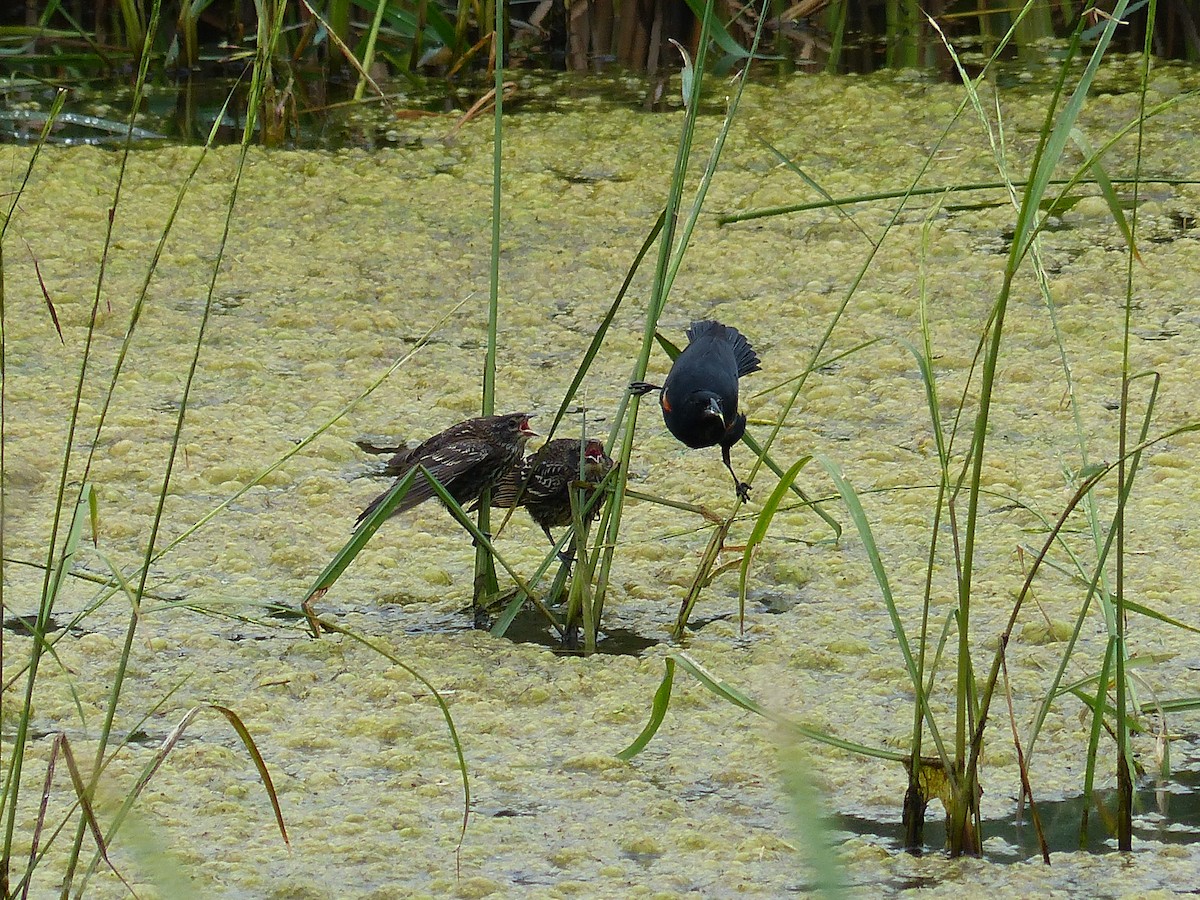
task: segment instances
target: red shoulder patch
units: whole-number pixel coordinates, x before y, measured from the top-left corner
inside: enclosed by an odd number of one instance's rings
[[[660,392],[660,404],[664,412],[671,412],[672,409],[667,399],[667,396],[665,390]]]

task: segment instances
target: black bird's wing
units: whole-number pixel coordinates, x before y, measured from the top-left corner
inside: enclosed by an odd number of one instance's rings
[[[664,382],[660,401],[666,413],[673,408],[681,409],[681,405],[694,394],[704,392],[717,395],[729,410],[736,409],[738,396],[737,362],[732,345],[722,338],[718,332],[707,330],[695,336],[676,359]]]

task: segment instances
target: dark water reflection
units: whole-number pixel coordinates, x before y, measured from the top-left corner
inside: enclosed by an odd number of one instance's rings
[[[1192,844],[1200,840],[1200,759],[1193,759],[1168,779],[1142,779],[1135,793],[1134,841],[1148,841],[1166,844]],[[1115,791],[1101,791],[1096,794],[1097,805],[1091,811],[1083,841],[1080,834],[1084,803],[1082,796],[1041,802],[1036,805],[1050,853],[1084,850],[1102,852],[1116,850],[1114,811],[1116,807]],[[985,854],[992,861],[1020,861],[1041,855],[1038,838],[1027,807],[1006,819],[984,821]],[[898,851],[903,847],[903,827],[899,821],[882,821],[855,815],[839,815],[834,818],[834,828],[856,835],[874,836],[891,849]],[[925,827],[925,850],[939,853],[945,845],[945,823],[931,808]]]

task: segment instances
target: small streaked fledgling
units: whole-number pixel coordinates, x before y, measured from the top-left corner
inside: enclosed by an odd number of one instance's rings
[[[513,413],[505,415],[480,417],[460,422],[429,438],[413,449],[399,452],[389,460],[382,474],[402,477],[417,465],[422,465],[445,486],[450,495],[462,506],[477,500],[485,489],[494,486],[521,461],[527,441],[536,434],[529,425],[530,414]],[[414,507],[436,495],[428,480],[418,474],[393,515]],[[356,527],[380,504],[386,495],[385,491],[371,501],[358,517]]]
[[[719,445],[722,449],[722,460],[733,477],[738,497],[744,502],[748,500],[750,486],[738,478],[731,465],[730,448],[740,440],[745,431],[747,417],[738,411],[738,379],[760,369],[760,360],[746,338],[735,328],[710,320],[692,322],[687,330],[688,346],[679,354],[661,387],[645,382],[632,383],[629,390],[639,396],[654,390],[660,391],[660,401],[666,426],[675,437],[691,449]]]
[[[581,440],[565,438],[550,441],[511,470],[498,484],[493,492],[491,502],[494,507],[508,508],[517,505],[524,506],[533,520],[546,534],[552,545],[557,544],[549,528],[569,525],[572,520],[570,491],[579,482],[593,486],[602,481],[614,465],[599,440],[589,439],[584,444],[581,458]],[[602,504],[598,502],[585,514],[585,521],[592,521],[599,513]],[[592,498],[594,487],[585,492],[585,503]]]

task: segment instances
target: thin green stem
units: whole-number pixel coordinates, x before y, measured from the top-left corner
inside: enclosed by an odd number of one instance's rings
[[[1118,849],[1127,852],[1132,850],[1133,781],[1134,777],[1129,741],[1128,708],[1128,685],[1126,679],[1127,633],[1125,590],[1125,523],[1127,467],[1126,463],[1129,387],[1132,373],[1131,343],[1134,302],[1134,267],[1139,216],[1139,201],[1140,186],[1137,180],[1142,165],[1146,95],[1150,78],[1151,55],[1157,0],[1150,0],[1147,15],[1139,93],[1139,110],[1130,229],[1131,246],[1126,261],[1126,294],[1123,311],[1122,360],[1122,393],[1119,414],[1119,456],[1122,462],[1118,470],[1118,504],[1114,526],[1116,530],[1115,662],[1115,724],[1117,751],[1117,833]],[[1103,714],[1101,706],[1094,714],[1099,718]]]
[[[684,183],[693,140],[709,40],[709,26],[713,13],[713,0],[707,0],[702,19],[690,94],[686,99],[684,120],[665,207],[654,278],[646,310],[641,347],[631,375],[630,381],[643,381],[648,365],[658,321],[665,306],[670,284],[668,277]],[[603,544],[593,604],[593,614],[598,620],[602,617],[622,515],[625,489],[635,432],[639,404],[629,404],[626,396],[625,415],[615,419],[607,442],[610,447],[624,428],[621,447],[616,461],[619,475],[607,513],[607,528],[599,528],[597,540]],[[594,647],[585,647],[585,652],[594,652]],[[594,627],[586,633],[594,633]]]

